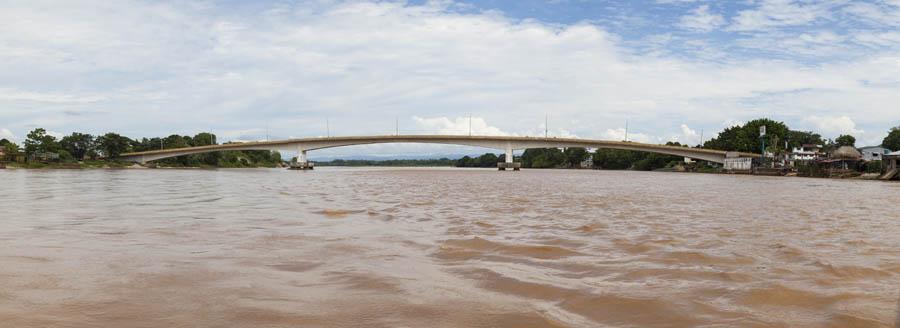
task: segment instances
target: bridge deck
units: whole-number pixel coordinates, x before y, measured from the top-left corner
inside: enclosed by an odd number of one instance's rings
[[[290,150],[299,148],[310,150],[355,145],[382,143],[431,143],[464,145],[498,149],[518,149],[552,147],[570,147],[607,148],[653,152],[720,162],[724,161],[726,151],[631,142],[568,138],[544,137],[435,135],[387,135],[385,136],[353,136],[306,138],[269,141],[245,142],[183,148],[175,148],[122,154],[120,157],[127,160],[141,159],[152,160],[175,156],[216,151],[264,149],[279,150]],[[759,154],[745,153],[737,153],[741,157],[759,157]]]

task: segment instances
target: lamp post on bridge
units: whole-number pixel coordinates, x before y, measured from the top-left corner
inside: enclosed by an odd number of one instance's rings
[[[765,165],[766,157],[766,149],[765,142],[766,130],[766,126],[762,125],[759,130],[761,146],[761,152],[763,163],[763,165]]]

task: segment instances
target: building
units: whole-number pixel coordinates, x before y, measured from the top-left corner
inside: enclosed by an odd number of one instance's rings
[[[734,157],[730,158],[726,158],[724,162],[724,169],[728,171],[745,171],[749,172],[753,166],[753,159],[748,157]]]
[[[830,163],[833,169],[848,170],[857,170],[859,163],[862,159],[862,155],[855,147],[849,146],[841,146],[830,154],[830,159],[825,162]]]
[[[822,146],[814,144],[804,144],[800,147],[793,148],[791,153],[789,154],[788,159],[793,162],[798,161],[810,161],[817,160],[823,158],[826,154],[822,152]]]
[[[35,162],[40,162],[44,163],[53,162],[59,161],[60,157],[58,153],[50,152],[38,152],[30,155],[29,157],[30,161]]]
[[[884,174],[879,178],[883,180],[888,180],[900,177],[900,166],[897,165],[900,164],[900,151],[896,151],[884,155],[882,165]]]
[[[865,147],[857,148],[862,155],[862,159],[866,161],[879,161],[883,159],[884,155],[891,153],[891,150],[885,148],[881,146],[869,146]]]
[[[589,153],[587,157],[579,164],[580,168],[588,169],[593,168],[594,164],[593,163],[593,159],[591,154]]]

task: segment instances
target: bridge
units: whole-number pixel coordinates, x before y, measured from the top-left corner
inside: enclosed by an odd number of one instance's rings
[[[497,149],[505,152],[505,162],[498,163],[499,169],[512,168],[518,169],[519,163],[513,163],[513,151],[531,148],[567,148],[574,147],[615,149],[657,153],[719,163],[724,163],[727,157],[759,157],[759,154],[729,152],[714,150],[631,142],[549,137],[491,136],[435,135],[384,135],[382,136],[358,136],[324,137],[236,143],[127,153],[120,155],[119,160],[141,163],[179,156],[229,150],[249,150],[294,151],[298,152],[297,164],[304,168],[311,167],[307,158],[307,151],[330,148],[357,145],[387,143],[420,143],[461,145]]]

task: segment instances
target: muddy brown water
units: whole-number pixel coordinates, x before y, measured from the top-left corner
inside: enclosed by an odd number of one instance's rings
[[[0,327],[783,327],[894,327],[900,309],[900,183],[668,173],[558,170],[527,170],[516,172],[470,169],[368,169],[318,168],[313,172],[277,170],[172,170],[0,171]]]

